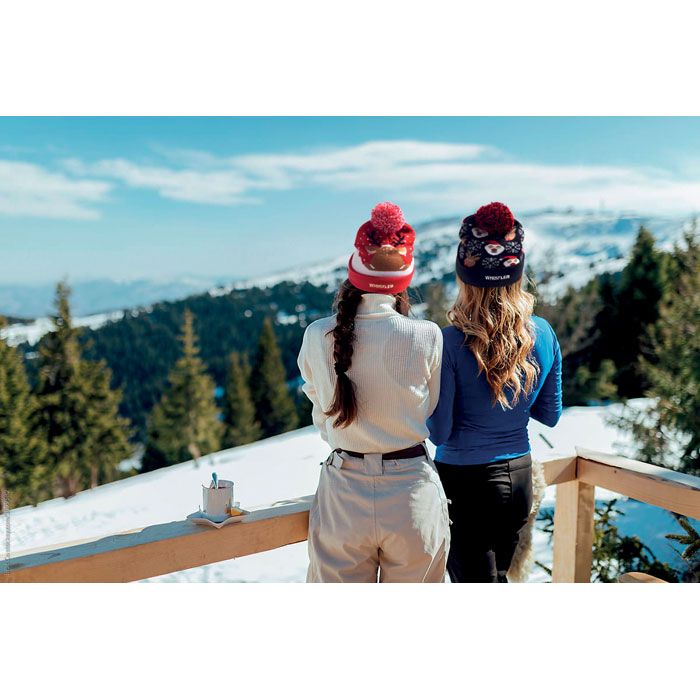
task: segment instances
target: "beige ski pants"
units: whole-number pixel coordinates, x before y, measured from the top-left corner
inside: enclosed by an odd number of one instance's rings
[[[434,465],[429,456],[383,461],[380,454],[365,455],[363,459],[333,452],[323,465],[317,490],[310,512],[308,547],[310,562],[306,582],[443,582],[450,535],[446,496]]]

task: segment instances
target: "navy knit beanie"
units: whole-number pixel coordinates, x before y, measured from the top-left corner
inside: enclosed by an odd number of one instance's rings
[[[525,256],[523,248],[524,230],[507,206],[498,202],[493,202],[478,209],[476,213],[464,219],[459,233],[460,239],[456,263],[456,273],[463,282],[478,287],[497,287],[510,285],[522,278]]]

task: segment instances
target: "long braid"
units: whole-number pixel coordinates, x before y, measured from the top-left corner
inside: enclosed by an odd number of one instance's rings
[[[357,415],[357,403],[354,384],[347,375],[352,363],[353,345],[356,338],[355,333],[355,318],[363,293],[346,280],[341,286],[336,297],[335,304],[337,311],[335,328],[329,332],[334,337],[333,355],[336,383],[332,402],[326,414],[330,416],[336,416],[333,427],[346,427],[353,422]]]
[[[336,375],[336,383],[332,403],[326,412],[327,416],[336,416],[333,425],[337,428],[347,427],[356,419],[358,410],[355,388],[354,382],[346,375],[351,366],[355,339],[355,317],[364,292],[345,280],[339,288],[334,305],[336,309],[336,325],[328,334],[332,334],[334,340],[333,351],[334,368]],[[408,315],[410,307],[407,291],[396,295],[396,310],[403,315]]]

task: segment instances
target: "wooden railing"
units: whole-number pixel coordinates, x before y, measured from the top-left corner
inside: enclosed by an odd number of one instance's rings
[[[700,518],[700,478],[626,458],[597,452],[578,447],[574,479],[557,482],[556,503],[554,521],[553,582],[590,582],[594,525],[594,490],[596,486],[693,518]]]
[[[307,496],[254,511],[240,523],[220,529],[203,528],[186,520],[150,526],[143,529],[65,545],[47,550],[23,552],[9,560],[9,570],[0,574],[0,582],[120,582],[133,581],[187,569],[277,548],[306,540],[308,529],[308,513],[312,497]],[[594,505],[594,487],[598,486],[694,518],[700,518],[700,479],[636,461],[579,448],[577,454],[544,462],[546,482],[557,486],[554,528],[553,582],[589,582],[591,570]]]

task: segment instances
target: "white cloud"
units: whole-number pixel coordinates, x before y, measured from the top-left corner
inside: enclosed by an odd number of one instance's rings
[[[375,197],[385,197],[403,201],[430,202],[445,209],[461,211],[494,199],[504,200],[520,211],[548,206],[605,207],[649,212],[694,211],[700,209],[700,176],[680,176],[657,170],[617,166],[559,165],[519,161],[491,147],[479,144],[397,140],[393,141],[369,141],[355,146],[329,147],[303,152],[255,153],[226,158],[206,152],[182,150],[156,152],[160,162],[146,164],[124,159],[101,160],[91,164],[75,160],[65,162],[66,169],[75,175],[105,178],[118,181],[129,187],[155,191],[165,198],[205,204],[232,205],[261,201],[266,192],[306,187],[317,187],[340,191],[368,191]]]
[[[244,194],[251,189],[253,183],[241,172],[230,169],[226,170],[220,169],[213,170],[179,169],[142,165],[123,159],[102,160],[89,165],[73,159],[64,161],[64,166],[72,173],[116,179],[133,188],[156,190],[164,198],[200,203],[223,205],[239,204],[251,200]]]
[[[693,212],[700,210],[700,180],[681,180],[662,172],[640,169],[593,166],[553,166],[537,164],[497,163],[461,167],[453,172],[453,178],[444,181],[442,188],[413,188],[411,195],[417,199],[453,207],[466,204],[471,207],[481,202],[499,199],[522,211],[548,206],[595,208],[602,206],[610,209],[629,210],[645,213]]]
[[[290,175],[304,175],[317,176],[322,174],[345,173],[365,173],[369,171],[391,167],[399,168],[421,163],[448,163],[458,161],[468,161],[497,152],[489,147],[477,144],[462,144],[400,140],[394,141],[373,141],[355,146],[320,150],[303,154],[256,154],[231,158],[228,162],[233,166],[264,175],[284,172]]]
[[[223,158],[204,152],[187,150],[161,151],[174,165],[146,165],[123,159],[108,159],[89,164],[76,159],[64,160],[64,167],[74,174],[113,178],[131,187],[155,190],[164,198],[201,203],[228,205],[259,200],[246,193],[291,189],[298,186],[319,185],[343,188],[343,178],[356,179],[360,184],[367,173],[400,172],[421,163],[467,161],[496,151],[488,147],[474,144],[435,143],[415,141],[375,141],[349,147],[321,149],[306,153],[252,154],[228,158]]]
[[[49,170],[35,164],[19,161],[0,160],[0,214],[15,216],[29,216],[59,219],[79,219],[87,220],[99,218],[101,212],[94,206],[104,201],[112,186],[108,183],[89,179],[72,179],[62,173]]]

